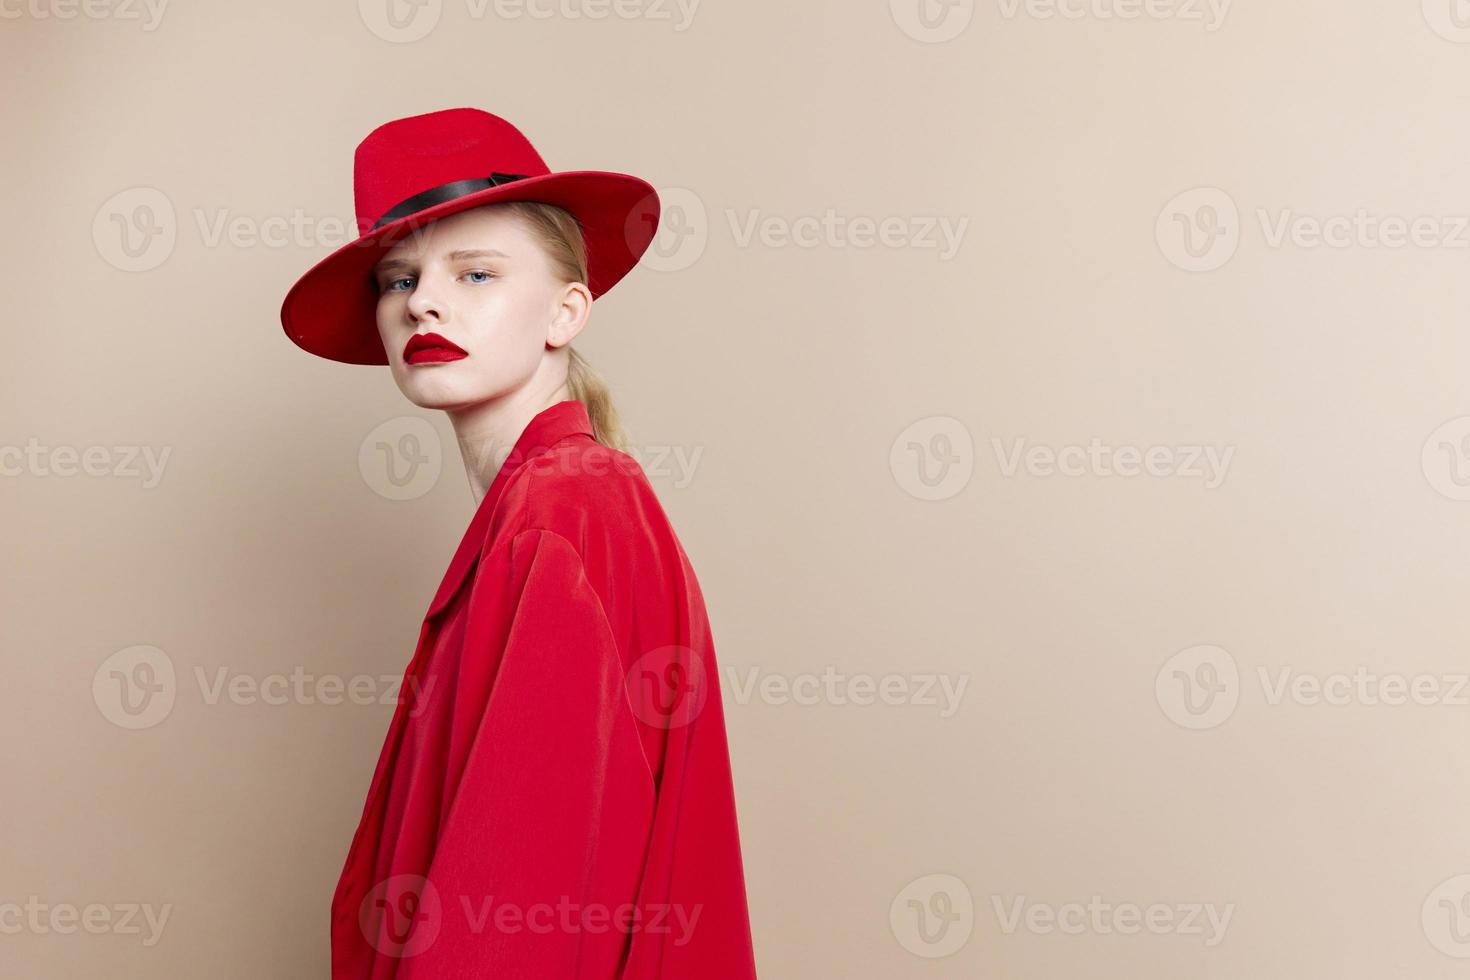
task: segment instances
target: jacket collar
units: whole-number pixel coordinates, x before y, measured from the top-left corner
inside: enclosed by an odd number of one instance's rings
[[[479,505],[451,560],[449,567],[426,613],[426,619],[436,616],[448,603],[478,561],[487,539],[491,518],[505,485],[516,470],[567,437],[580,433],[591,436],[593,432],[585,404],[576,400],[563,400],[548,407],[532,418],[518,438]]]

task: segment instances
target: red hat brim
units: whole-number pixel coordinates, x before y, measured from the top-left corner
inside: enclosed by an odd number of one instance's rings
[[[627,174],[599,171],[563,171],[521,179],[446,201],[370,231],[327,256],[305,273],[288,291],[280,311],[286,335],[301,349],[328,359],[352,364],[389,364],[376,325],[377,290],[370,272],[388,248],[427,222],[487,203],[534,200],[559,206],[576,216],[582,227],[587,250],[588,288],[594,299],[607,292],[634,267],[657,233],[659,202],[656,190],[642,179]]]

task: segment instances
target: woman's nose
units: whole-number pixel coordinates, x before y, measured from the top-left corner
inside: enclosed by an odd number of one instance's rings
[[[443,304],[437,296],[437,285],[431,280],[419,279],[410,295],[407,307],[411,319],[416,322],[426,319],[443,320],[445,311]]]

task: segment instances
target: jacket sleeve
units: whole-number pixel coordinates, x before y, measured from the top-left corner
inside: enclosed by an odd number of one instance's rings
[[[630,702],[632,676],[603,606],[572,543],[550,530],[532,529],[517,533],[507,547],[486,555],[475,581],[460,671],[455,683],[454,726],[446,751],[445,798],[437,841],[417,901],[416,935],[402,950],[396,980],[452,980],[471,977],[522,980],[713,980],[751,977],[749,939],[721,718],[708,702],[686,724],[649,726],[637,701]]]
[[[417,899],[419,914],[395,975],[400,980],[502,977],[529,980],[616,977],[623,943],[608,908],[634,892],[651,825],[655,791],[633,721],[627,712],[616,640],[573,546],[552,531],[523,530],[499,553],[486,554],[475,582],[460,674],[455,683],[455,729],[447,749],[443,814],[435,849]]]
[[[629,668],[624,682],[631,708],[638,720],[657,789],[655,816],[639,894],[639,911],[648,928],[634,933],[624,976],[628,980],[754,980],[756,975],[721,694],[711,638],[697,582],[685,562],[681,577],[685,584],[675,591],[675,641],[643,650]],[[662,919],[666,928],[651,927]]]

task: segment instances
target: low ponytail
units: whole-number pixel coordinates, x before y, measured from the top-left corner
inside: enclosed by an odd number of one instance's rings
[[[593,430],[594,438],[599,442],[619,451],[627,452],[627,442],[607,384],[580,353],[569,346],[568,350],[570,359],[568,374],[568,385],[573,399],[582,402],[586,408]]]

